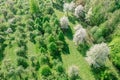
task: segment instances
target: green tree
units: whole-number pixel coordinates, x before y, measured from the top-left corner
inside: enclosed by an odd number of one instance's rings
[[[65,41],[64,35],[62,31],[60,31],[58,35],[58,39],[62,41]]]
[[[55,57],[58,56],[59,52],[58,54],[58,51],[56,43],[52,42],[48,44],[48,51],[49,51],[51,56]]]
[[[45,65],[41,67],[40,72],[42,76],[49,76],[51,73],[50,67],[47,65]]]
[[[38,1],[36,0],[29,0],[30,10],[31,13],[34,14],[38,13],[39,11]]]

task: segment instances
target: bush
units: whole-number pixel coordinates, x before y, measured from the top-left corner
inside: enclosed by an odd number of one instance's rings
[[[54,13],[54,9],[51,7],[47,7],[46,12],[48,14],[52,15]]]
[[[111,57],[111,59],[114,65],[120,70],[120,39],[118,38],[116,38],[112,40],[109,45],[110,45],[111,49],[110,55]]]
[[[45,65],[41,67],[40,72],[42,76],[49,76],[51,74],[51,70],[50,70],[49,66]]]
[[[63,73],[64,71],[63,64],[61,63],[57,63],[56,67],[56,71],[60,73]]]
[[[45,55],[41,55],[40,58],[40,64],[49,64],[49,58]]]
[[[27,62],[25,58],[19,57],[17,59],[17,65],[19,66],[23,66],[21,67],[27,68],[29,65]]]
[[[19,56],[26,57],[26,51],[24,47],[24,46],[20,47],[16,49],[16,54]]]

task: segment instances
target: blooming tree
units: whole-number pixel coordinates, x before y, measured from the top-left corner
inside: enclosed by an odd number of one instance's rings
[[[86,56],[88,57],[85,58],[87,62],[95,68],[97,68],[105,65],[105,62],[108,56],[110,51],[109,52],[109,48],[106,43],[100,43],[102,44],[97,44],[90,48],[91,49],[87,52]]]
[[[64,10],[63,11],[68,13],[69,9],[69,3],[65,3],[63,6]]]
[[[75,7],[75,3],[73,1],[70,3],[65,3],[63,7],[64,7],[64,10],[63,11],[68,13],[69,11],[73,11]]]
[[[69,11],[73,11],[75,7],[75,3],[72,1],[69,5]]]
[[[77,45],[83,42],[87,36],[87,32],[86,31],[81,25],[78,25],[74,28],[75,30],[76,31],[74,35],[73,42],[75,42],[76,46]]]
[[[68,29],[68,25],[69,21],[67,17],[65,16],[63,16],[60,20],[61,28],[64,29]]]
[[[69,79],[75,80],[79,75],[79,70],[77,66],[73,65],[74,66],[70,66],[68,70],[68,76],[71,78]]]
[[[80,5],[76,7],[75,10],[75,16],[78,18],[83,16],[84,14],[84,7],[81,5]]]

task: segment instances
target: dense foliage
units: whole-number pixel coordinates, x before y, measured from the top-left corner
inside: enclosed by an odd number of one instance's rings
[[[120,20],[120,0],[0,0],[0,80],[119,80],[120,78]]]

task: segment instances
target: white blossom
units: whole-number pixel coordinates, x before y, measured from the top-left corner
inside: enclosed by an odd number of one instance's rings
[[[67,12],[69,11],[69,3],[65,3],[63,6],[64,10],[62,11]]]
[[[73,1],[70,3],[64,3],[63,8],[65,9],[62,11],[66,12],[73,11],[75,7],[75,3]]]
[[[68,29],[68,24],[69,22],[68,17],[64,16],[60,19],[61,28],[64,29]]]
[[[86,31],[81,25],[78,25],[74,28],[75,30],[76,31],[74,35],[73,42],[75,42],[76,46],[77,45],[83,42],[87,36],[87,32]]]
[[[75,10],[75,16],[78,18],[82,16],[83,16],[84,8],[82,5],[80,5],[76,7]]]
[[[68,70],[68,75],[70,78],[74,78],[78,76],[79,74],[79,68],[77,66],[73,65],[74,66],[70,66]]]
[[[109,52],[109,48],[106,43],[100,43],[102,44],[97,44],[90,48],[91,49],[87,52],[86,56],[88,57],[85,58],[86,60],[89,64],[90,65],[91,65],[96,68],[99,67],[104,66],[107,58],[109,54],[110,50]]]
[[[75,7],[75,3],[72,1],[69,5],[69,11],[73,11]]]

